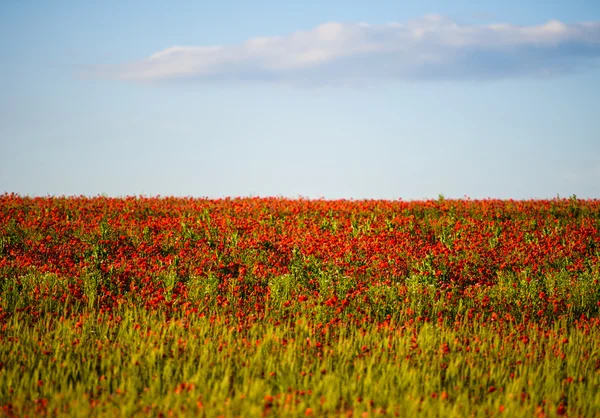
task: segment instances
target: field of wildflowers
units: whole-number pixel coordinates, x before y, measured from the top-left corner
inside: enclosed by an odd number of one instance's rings
[[[423,416],[600,417],[600,200],[557,199],[533,201],[488,200],[370,201],[338,201],[268,198],[227,199],[64,197],[33,198],[0,194],[0,415],[11,416],[377,416]]]

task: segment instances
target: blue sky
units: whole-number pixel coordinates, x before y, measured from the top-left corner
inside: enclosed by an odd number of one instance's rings
[[[600,5],[597,1],[497,2],[386,1],[226,2],[137,2],[7,1],[0,4],[0,46],[3,55],[0,77],[0,191],[32,195],[84,195],[268,196],[346,198],[422,199],[436,197],[507,198],[600,197]]]

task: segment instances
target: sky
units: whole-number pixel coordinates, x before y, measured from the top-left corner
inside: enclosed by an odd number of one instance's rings
[[[336,199],[383,199],[472,198],[533,199],[563,197],[600,198],[600,4],[597,0],[549,1],[325,1],[284,2],[267,0],[227,1],[107,1],[101,2],[4,0],[0,7],[0,192],[27,195],[187,196],[204,197],[273,196]]]

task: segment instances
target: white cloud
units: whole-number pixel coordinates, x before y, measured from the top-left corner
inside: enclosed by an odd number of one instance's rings
[[[481,25],[461,25],[442,15],[428,15],[422,18],[404,23],[392,23],[377,25],[362,23],[352,24],[329,22],[307,31],[299,31],[287,36],[271,37],[256,37],[236,46],[176,46],[157,52],[144,60],[97,70],[96,74],[105,77],[137,81],[153,81],[183,79],[214,81],[251,80],[314,84],[338,82],[369,82],[388,79],[410,80],[429,79],[490,79],[521,76],[547,76],[576,70],[600,62],[600,22],[566,24],[556,20],[533,26],[521,26],[504,23]]]

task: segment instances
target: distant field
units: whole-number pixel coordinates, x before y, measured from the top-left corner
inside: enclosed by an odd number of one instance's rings
[[[413,416],[600,417],[600,200],[557,199],[544,201],[455,200],[403,201],[317,201],[268,198],[212,200],[164,198],[30,198],[0,194],[0,416],[316,416]]]

